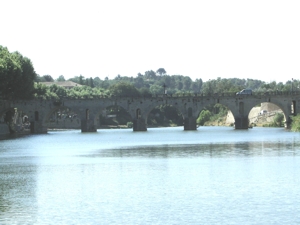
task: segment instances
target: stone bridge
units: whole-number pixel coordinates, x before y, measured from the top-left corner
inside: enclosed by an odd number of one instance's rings
[[[108,107],[113,106],[118,106],[124,108],[131,116],[133,124],[133,131],[147,131],[147,119],[150,112],[156,107],[162,105],[170,105],[174,107],[182,114],[184,123],[184,130],[197,130],[196,120],[199,114],[205,107],[219,103],[227,107],[233,114],[235,121],[235,129],[248,129],[249,125],[248,115],[252,108],[262,103],[266,102],[275,104],[283,111],[285,118],[285,126],[289,128],[291,121],[290,116],[299,113],[300,93],[296,92],[288,93],[273,93],[246,95],[224,94],[201,95],[185,96],[176,97],[165,94],[160,96],[152,97],[116,97],[92,99],[65,99],[58,102],[51,100],[32,100],[12,101],[0,100],[0,118],[4,118],[5,113],[13,109],[26,114],[30,123],[31,133],[46,133],[50,117],[55,112],[59,110],[68,108],[77,114],[81,122],[81,132],[96,132],[98,126],[100,122],[99,119],[100,114]]]

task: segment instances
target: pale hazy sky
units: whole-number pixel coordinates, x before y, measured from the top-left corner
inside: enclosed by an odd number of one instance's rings
[[[253,0],[249,1],[237,0],[107,0],[71,0],[0,0],[1,9],[0,14],[1,27],[0,40],[0,45],[7,47],[11,51],[17,51],[31,59],[38,74],[43,75],[50,74],[54,79],[63,74],[67,79],[81,74],[86,78],[98,76],[103,79],[107,76],[112,79],[118,75],[135,77],[140,71],[143,75],[146,70],[156,70],[163,66],[169,75],[179,75],[189,76],[194,80],[201,77],[205,81],[219,77],[224,78],[249,78],[267,81],[286,81],[299,78],[300,72],[300,0]]]

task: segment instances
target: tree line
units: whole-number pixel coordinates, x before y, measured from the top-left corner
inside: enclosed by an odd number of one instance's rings
[[[131,77],[118,75],[112,79],[106,77],[102,79],[98,77],[93,77],[86,78],[82,75],[72,77],[69,80],[81,85],[72,89],[66,89],[57,85],[45,86],[42,82],[67,81],[62,74],[56,80],[50,75],[37,75],[29,58],[23,56],[18,52],[9,52],[6,47],[0,46],[0,97],[3,99],[28,99],[36,97],[45,98],[54,98],[58,99],[63,97],[80,98],[89,98],[115,96],[149,96],[158,95],[166,93],[170,95],[176,94],[181,95],[192,94],[229,93],[237,92],[245,88],[250,88],[255,92],[282,91],[298,91],[300,85],[299,80],[295,79],[289,80],[285,83],[273,81],[269,83],[259,80],[252,79],[228,78],[222,78],[212,79],[204,82],[200,77],[193,81],[190,77],[181,75],[168,75],[164,68],[160,68],[155,71],[149,70]]]
[[[255,92],[259,92],[263,93],[268,92],[282,92],[299,91],[300,81],[296,79],[290,80],[285,83],[273,81],[269,83],[259,80],[252,79],[228,78],[222,78],[212,79],[205,82],[200,78],[193,81],[190,77],[181,75],[168,75],[164,68],[159,68],[156,72],[152,70],[144,72],[144,74],[138,73],[136,77],[130,76],[132,77],[118,75],[114,78],[110,80],[107,76],[103,81],[100,77],[91,78],[86,78],[82,75],[67,79],[81,85],[70,90],[63,90],[63,88],[57,87],[43,87],[43,82],[55,82],[66,81],[63,75],[59,76],[57,79],[53,79],[51,75],[37,76],[35,82],[37,83],[36,88],[39,90],[43,89],[43,92],[39,91],[35,96],[55,97],[89,98],[115,96],[152,96],[164,94],[173,95],[182,95],[201,94],[206,95],[214,93],[235,93],[243,89],[248,88],[252,89]],[[162,69],[166,73],[161,73]]]

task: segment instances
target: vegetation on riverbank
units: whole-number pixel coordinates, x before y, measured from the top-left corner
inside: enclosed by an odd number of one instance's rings
[[[282,113],[276,113],[274,117],[272,122],[270,123],[263,124],[263,127],[283,127],[284,125],[284,114]]]
[[[292,121],[291,130],[295,132],[300,132],[300,114],[297,115],[292,117]]]

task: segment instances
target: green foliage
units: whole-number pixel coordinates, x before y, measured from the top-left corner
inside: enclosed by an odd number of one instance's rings
[[[166,74],[166,70],[164,68],[160,68],[155,72],[157,73],[161,76],[164,74]]]
[[[59,100],[59,96],[54,92],[51,91],[50,87],[45,85],[41,83],[35,83],[34,86],[34,97],[37,98],[44,99],[44,100],[48,99]]]
[[[44,75],[43,77],[46,82],[54,82],[54,80],[51,75]]]
[[[284,117],[283,113],[276,113],[274,118],[274,122],[277,126],[281,127],[283,123]]]
[[[65,81],[65,79],[63,75],[60,75],[56,80],[56,81],[61,82]]]
[[[273,122],[272,122],[268,124],[264,124],[263,127],[282,127],[283,125],[284,115],[281,113],[276,113],[274,117]]]
[[[164,88],[162,86],[154,84],[155,85],[151,85],[150,88],[150,93],[153,95],[159,95],[164,94]]]
[[[135,97],[139,97],[140,95],[140,93],[132,84],[124,82],[121,82],[113,85],[109,88],[111,95],[116,96],[120,96]]]
[[[60,98],[68,97],[67,96],[67,90],[64,88],[60,86],[58,86],[55,84],[54,84],[50,86],[50,92],[54,93]]]
[[[216,105],[208,107],[207,106],[207,110],[211,112],[211,117],[210,115],[209,121],[218,121],[218,123],[221,122],[224,117],[227,116],[228,112],[228,108],[223,105],[219,104],[216,104]]]
[[[155,79],[156,77],[156,73],[152,70],[148,71],[146,71],[145,74],[146,79]]]
[[[90,99],[97,98],[108,97],[109,95],[109,91],[101,88],[92,88],[88,86],[78,86],[71,89],[67,90],[67,97],[73,98],[76,99]]]
[[[203,126],[205,122],[209,121],[211,116],[212,115],[210,111],[206,110],[202,110],[197,119],[197,124],[201,125],[202,126]]]
[[[297,116],[292,116],[291,119],[292,119],[291,130],[295,132],[300,132],[300,114],[295,115]]]
[[[149,89],[150,88],[143,87],[139,89],[140,95],[144,97],[151,97],[152,95]]]
[[[81,75],[79,77],[79,84],[83,85],[84,83],[83,79],[85,78]]]
[[[7,48],[0,46],[0,97],[4,99],[29,99],[33,97],[34,91],[34,81],[36,77],[36,74],[34,70],[33,66],[31,62],[27,57],[23,57],[19,52],[10,53]]]

